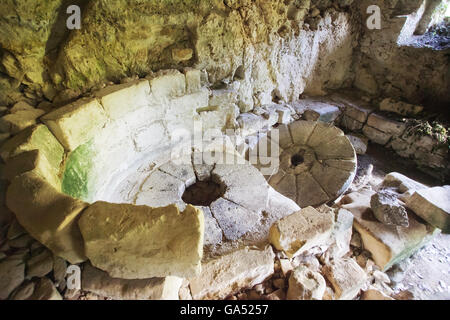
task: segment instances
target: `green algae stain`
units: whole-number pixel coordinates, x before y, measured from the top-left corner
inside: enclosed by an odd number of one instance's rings
[[[62,191],[66,194],[79,199],[89,202],[90,198],[93,193],[91,189],[92,182],[90,180],[92,173],[95,151],[93,140],[90,141],[79,147],[71,153],[67,161],[62,181]]]

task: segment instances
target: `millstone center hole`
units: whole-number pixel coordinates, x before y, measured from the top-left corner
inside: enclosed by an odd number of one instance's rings
[[[208,181],[198,181],[194,184],[186,189],[181,199],[186,203],[196,206],[208,206],[212,204],[216,200],[220,198],[224,193],[224,188],[222,188],[220,184],[216,183],[210,180]]]
[[[295,167],[296,167],[304,163],[304,157],[300,154],[296,154],[292,156],[291,160],[291,164]]]

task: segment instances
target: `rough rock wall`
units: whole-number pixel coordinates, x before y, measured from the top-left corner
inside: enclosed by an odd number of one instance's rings
[[[359,61],[355,67],[356,75],[354,86],[374,95],[390,96],[406,100],[412,103],[423,104],[434,111],[445,112],[450,102],[448,91],[450,87],[450,79],[449,75],[450,67],[449,50],[438,51],[427,48],[419,48],[398,44],[399,37],[408,37],[413,35],[416,26],[420,19],[412,17],[407,21],[406,15],[410,15],[420,10],[424,0],[411,0],[407,1],[391,0],[365,0],[360,2],[360,15],[364,24],[367,17],[366,10],[369,5],[376,4],[380,6],[382,15],[381,30],[368,30],[364,26],[359,53]]]
[[[352,83],[351,71],[353,50],[357,43],[348,6],[354,1],[292,0],[192,0],[188,1],[174,0],[129,1],[53,0],[35,2],[31,5],[27,0],[4,0],[0,6],[0,104],[10,104],[22,99],[24,95],[34,103],[45,99],[60,104],[108,81],[117,82],[125,77],[142,76],[160,69],[193,66],[207,71],[208,81],[218,87],[225,84],[232,85],[239,93],[241,111],[247,111],[258,105],[281,99],[289,101],[295,99],[303,92],[318,94]],[[80,30],[69,31],[65,25],[67,17],[66,10],[71,3],[82,7],[82,22]]]

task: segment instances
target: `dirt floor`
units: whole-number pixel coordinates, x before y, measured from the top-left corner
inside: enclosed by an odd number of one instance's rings
[[[392,288],[396,291],[409,290],[414,294],[414,299],[419,300],[450,300],[450,235],[442,234],[434,239],[427,245],[410,258],[388,273],[394,281]],[[358,156],[358,169],[363,172],[371,163],[374,167],[370,184],[375,185],[379,184],[383,179],[385,175],[391,172],[399,172],[417,181],[430,186],[435,186],[442,185],[442,183],[427,175],[417,170],[413,163],[410,163],[381,147],[371,144],[366,155]]]

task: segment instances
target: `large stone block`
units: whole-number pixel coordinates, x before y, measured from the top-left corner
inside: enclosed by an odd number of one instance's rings
[[[137,81],[106,87],[95,94],[100,100],[102,105],[109,117],[114,120],[119,119],[126,114],[134,111],[142,107],[149,105],[150,89],[149,80],[142,79]]]
[[[296,256],[314,247],[327,244],[333,230],[334,224],[334,215],[331,211],[322,213],[311,207],[307,207],[298,212],[284,218],[275,223],[270,229],[269,240],[272,245],[278,250],[283,251],[291,258]]]
[[[145,279],[155,277],[177,276],[182,277],[191,277],[200,273],[203,250],[204,222],[203,213],[195,207],[188,205],[185,211],[180,212],[175,205],[159,208],[154,208],[124,204],[112,204],[104,202],[97,202],[84,211],[79,221],[80,228],[85,244],[86,254],[94,266],[107,272],[111,277],[126,279]]]
[[[14,212],[18,221],[30,235],[53,251],[55,255],[59,256],[74,264],[86,260],[84,253],[83,241],[77,225],[77,222],[81,212],[88,204],[72,198],[59,192],[42,178],[33,172],[29,172],[15,178],[8,189],[6,202],[8,207]]]
[[[79,146],[85,143],[98,134],[102,130],[108,119],[102,107],[97,99],[85,98],[58,109],[46,115],[42,119],[43,121],[48,127],[67,151],[73,151]]]
[[[94,293],[100,296],[114,299],[115,300],[179,300],[178,295],[183,279],[171,276],[163,278],[140,279],[136,280],[118,279],[110,277],[107,273],[92,266],[88,263],[84,265],[81,279],[82,290]]]
[[[442,230],[446,233],[450,233],[450,186],[441,187],[429,188],[415,191],[415,193],[408,199],[406,204],[408,208],[414,211],[419,216],[432,225]]]
[[[0,150],[0,155],[6,163],[10,158],[18,155],[23,152],[35,150],[40,150],[47,159],[51,166],[58,168],[60,167],[64,152],[64,149],[58,141],[45,125],[37,125],[28,128],[4,143]]]
[[[376,264],[383,270],[387,270],[392,266],[409,257],[422,247],[438,233],[439,231],[433,227],[422,223],[412,214],[409,214],[409,227],[389,226],[379,222],[374,216],[370,206],[370,201],[375,192],[370,191],[349,194],[341,200],[341,207],[351,212],[354,216],[354,228],[361,236],[363,242],[364,248],[370,252]]]
[[[223,299],[246,288],[251,288],[255,285],[261,283],[274,273],[274,260],[275,256],[270,245],[263,250],[254,249],[247,247],[212,260],[203,264],[201,274],[197,277],[189,279],[193,299],[197,300],[210,299]]]

